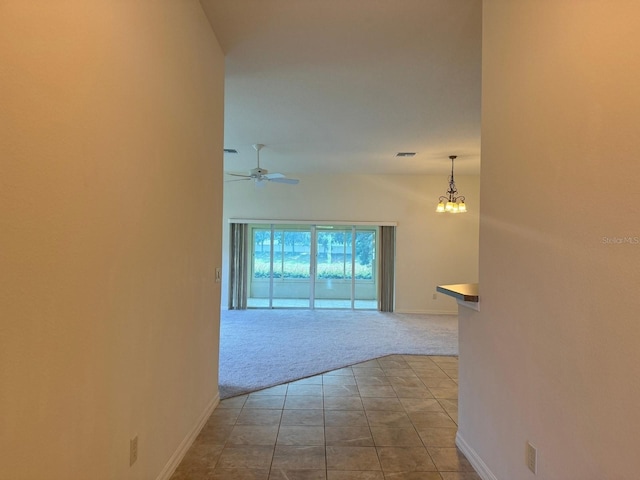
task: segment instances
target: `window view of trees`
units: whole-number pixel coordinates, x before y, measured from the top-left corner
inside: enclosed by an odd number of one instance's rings
[[[317,255],[316,279],[351,279],[354,274],[357,280],[373,281],[374,277],[376,229],[355,228],[355,261],[352,265],[353,241],[352,228],[326,230],[318,228],[317,234],[316,257]],[[262,278],[269,278],[271,249],[273,246],[273,277],[283,279],[310,279],[311,229],[274,229],[273,244],[271,246],[271,230],[264,228],[253,228],[253,277],[257,279]]]

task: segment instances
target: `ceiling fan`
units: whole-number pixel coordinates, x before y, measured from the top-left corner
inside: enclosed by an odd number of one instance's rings
[[[257,187],[264,187],[268,181],[294,185],[299,183],[299,179],[287,178],[283,173],[269,173],[268,170],[261,168],[259,159],[260,151],[264,146],[263,144],[254,144],[253,147],[257,153],[257,167],[249,171],[249,175],[236,174],[227,172],[227,175],[238,177],[242,177],[238,179],[229,181],[254,180]]]

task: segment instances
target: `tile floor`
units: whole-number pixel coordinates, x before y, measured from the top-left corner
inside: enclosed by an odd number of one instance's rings
[[[221,401],[170,480],[481,480],[470,464],[455,446],[457,423],[457,357],[394,355],[369,361],[320,375]]]

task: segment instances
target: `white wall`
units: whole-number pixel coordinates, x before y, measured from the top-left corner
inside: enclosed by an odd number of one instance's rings
[[[638,479],[637,441],[640,424],[640,348],[639,298],[640,272],[640,176],[638,118],[640,107],[640,3],[633,1],[511,1],[485,0],[483,33],[482,198],[480,229],[480,312],[465,311],[460,317],[460,435],[498,480],[534,479],[524,463],[525,440],[535,443],[539,456],[538,478],[549,480],[608,479]],[[631,237],[631,243],[608,244],[603,238]]]
[[[42,479],[155,479],[216,400],[220,293],[213,271],[221,261],[221,186],[224,58],[197,0],[27,2],[15,0],[0,4],[0,237],[0,457],[1,480]],[[129,438],[139,435],[139,462],[129,468]]]
[[[437,284],[472,282],[477,281],[478,223],[479,201],[479,176],[456,176],[456,184],[460,193],[466,196],[469,213],[456,215],[434,213],[438,198],[448,187],[448,171],[441,176],[323,175],[290,175],[302,179],[298,186],[271,184],[262,189],[256,188],[249,182],[226,182],[224,188],[224,282],[222,298],[223,308],[227,305],[228,235],[228,218],[337,221],[397,222],[396,269],[396,312],[456,313],[457,305],[451,298],[438,294],[436,301],[431,298]]]

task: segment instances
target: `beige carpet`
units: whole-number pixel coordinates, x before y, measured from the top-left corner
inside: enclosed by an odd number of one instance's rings
[[[314,375],[371,359],[393,354],[447,355],[458,355],[457,328],[457,316],[384,313],[373,311],[329,310],[257,310],[223,310],[221,318],[220,365],[219,380],[221,399]]]

